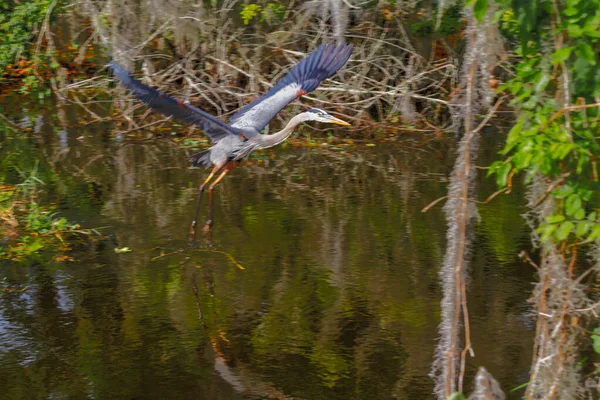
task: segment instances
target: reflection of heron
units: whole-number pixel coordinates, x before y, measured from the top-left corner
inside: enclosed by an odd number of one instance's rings
[[[259,133],[280,110],[292,101],[317,88],[321,81],[333,75],[346,63],[352,53],[352,45],[341,44],[337,46],[331,45],[322,45],[293,67],[290,72],[264,95],[245,106],[230,118],[229,124],[224,122],[200,109],[163,94],[131,77],[114,61],[111,65],[117,78],[139,99],[151,108],[164,114],[195,125],[202,129],[215,144],[206,150],[188,157],[193,166],[214,166],[207,179],[200,185],[198,199],[190,233],[193,238],[201,196],[205,187],[217,172],[223,171],[209,187],[209,216],[204,229],[209,231],[212,224],[212,191],[225,175],[254,150],[272,147],[286,140],[300,123],[308,121],[317,121],[348,126],[349,124],[319,109],[311,109],[294,116],[281,131],[271,135],[264,135]]]

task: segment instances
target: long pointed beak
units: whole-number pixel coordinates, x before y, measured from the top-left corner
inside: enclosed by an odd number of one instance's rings
[[[333,123],[344,126],[351,126],[351,124],[347,122],[337,118],[330,115],[329,118],[331,123]]]

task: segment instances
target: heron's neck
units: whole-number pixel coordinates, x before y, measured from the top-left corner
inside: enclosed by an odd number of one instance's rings
[[[298,114],[290,120],[286,126],[280,131],[276,133],[271,135],[267,135],[263,136],[263,148],[267,148],[275,146],[281,143],[287,139],[293,132],[296,127],[301,123],[305,121],[303,114]]]

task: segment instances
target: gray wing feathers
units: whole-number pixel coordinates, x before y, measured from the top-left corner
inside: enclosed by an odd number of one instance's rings
[[[271,121],[276,114],[288,104],[299,97],[298,92],[302,87],[297,83],[293,83],[279,89],[275,94],[261,98],[261,102],[244,111],[243,115],[235,119],[230,119],[230,123],[235,127],[240,129],[249,128],[253,129],[259,132]]]
[[[323,80],[328,78],[337,72],[348,60],[354,47],[345,43],[338,46],[332,45],[322,45],[297,64],[274,86],[263,96],[247,105],[231,117],[230,122],[234,127],[242,129],[254,129],[259,133],[277,113],[293,100],[316,89]]]
[[[143,84],[129,75],[125,70],[113,61],[110,65],[115,75],[136,97],[150,108],[163,114],[177,119],[181,121],[195,125],[204,131],[209,137],[215,143],[230,135],[238,135],[243,132],[235,128],[206,112],[200,109],[171,97]]]

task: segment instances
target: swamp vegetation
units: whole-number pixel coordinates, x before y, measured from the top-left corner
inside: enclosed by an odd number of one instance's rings
[[[600,0],[411,0],[385,1],[333,0],[315,1],[235,0],[9,0],[0,4],[0,261],[0,379],[6,398],[116,398],[487,399],[597,399],[599,394],[600,326],[597,319],[600,227],[598,205]],[[314,92],[284,109],[269,127],[276,129],[305,107],[320,107],[353,123],[353,129],[325,130],[320,126],[304,126],[281,148],[258,153],[217,188],[214,234],[190,245],[185,240],[202,171],[188,168],[184,156],[209,144],[196,129],[151,113],[117,85],[104,65],[114,58],[145,82],[223,118],[269,89],[296,62],[322,42],[354,43],[354,54],[346,66]]]

